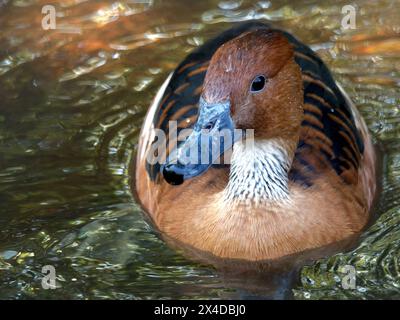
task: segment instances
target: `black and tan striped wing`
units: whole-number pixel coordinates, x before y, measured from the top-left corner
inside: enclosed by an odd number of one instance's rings
[[[345,182],[352,183],[357,176],[360,165],[361,157],[364,151],[364,145],[360,131],[357,129],[351,107],[332,77],[331,73],[319,57],[309,48],[290,35],[285,33],[295,48],[295,60],[302,69],[304,88],[304,117],[301,138],[296,154],[291,174],[291,179],[307,185],[312,184],[312,180],[318,173],[318,169],[329,167],[333,168],[338,175],[342,177]]]

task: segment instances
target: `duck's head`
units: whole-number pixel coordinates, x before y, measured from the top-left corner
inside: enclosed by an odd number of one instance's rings
[[[289,156],[293,156],[299,137],[299,132],[303,114],[303,87],[300,67],[295,63],[293,48],[284,35],[278,31],[262,30],[256,30],[240,36],[224,44],[216,51],[211,60],[207,71],[199,104],[199,115],[193,131],[185,142],[180,146],[174,163],[169,160],[163,167],[163,173],[166,180],[172,184],[179,184],[186,180],[201,174],[223,153],[232,148],[238,139],[244,136],[233,135],[234,129],[244,130],[253,129],[255,141],[260,141],[277,139],[282,142]],[[221,139],[221,131],[232,133],[231,139]],[[197,161],[181,161],[180,157],[190,152],[190,158]],[[208,147],[212,152],[204,149],[205,141]],[[193,159],[193,150],[198,151]],[[208,156],[203,157],[206,151]]]

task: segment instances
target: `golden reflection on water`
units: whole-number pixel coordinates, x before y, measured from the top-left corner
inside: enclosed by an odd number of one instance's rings
[[[0,3],[0,198],[3,204],[0,213],[0,298],[244,298],[253,297],[253,293],[238,288],[244,285],[242,277],[228,280],[212,269],[187,260],[160,241],[141,217],[139,209],[130,196],[128,168],[145,112],[161,83],[186,54],[232,24],[252,19],[264,19],[290,31],[318,52],[353,99],[366,119],[375,139],[380,141],[385,151],[382,199],[378,205],[379,219],[364,235],[360,244],[352,254],[340,254],[303,269],[300,283],[293,284],[283,278],[281,291],[272,294],[269,289],[257,294],[265,297],[328,298],[365,298],[398,297],[399,275],[398,266],[400,239],[400,154],[400,113],[399,109],[400,63],[400,3],[394,0],[354,1],[357,11],[357,29],[344,31],[341,27],[341,9],[348,1],[237,1],[137,0],[109,1],[69,0],[52,2],[56,10],[57,29],[43,31],[41,8],[48,3],[44,0],[7,0]],[[41,266],[53,264],[58,272],[59,288],[50,293],[41,289]],[[341,270],[345,264],[356,265],[358,289],[351,291],[344,291],[340,284]]]

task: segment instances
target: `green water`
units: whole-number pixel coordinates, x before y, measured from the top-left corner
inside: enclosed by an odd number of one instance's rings
[[[298,282],[288,289],[298,299],[329,298],[400,298],[400,65],[400,3],[396,1],[356,1],[356,30],[341,29],[342,7],[348,1],[240,1],[136,0],[106,1],[63,0],[56,1],[57,25],[56,30],[43,30],[41,26],[41,8],[48,2],[33,0],[0,0],[0,299],[50,298],[55,299],[241,298],[252,297],[253,293],[232,284],[211,267],[196,264],[166,246],[144,221],[130,193],[128,170],[142,121],[151,100],[167,75],[187,53],[234,23],[251,19],[269,19],[277,25],[290,31],[318,52],[362,112],[375,139],[382,144],[384,151],[383,192],[376,209],[379,219],[363,234],[361,243],[352,252],[339,254],[302,269]],[[43,265],[54,265],[57,275],[57,290],[42,289]],[[343,289],[341,281],[345,264],[356,267],[356,289]]]

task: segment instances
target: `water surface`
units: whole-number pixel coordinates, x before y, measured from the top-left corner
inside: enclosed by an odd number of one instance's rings
[[[128,169],[145,113],[159,86],[185,55],[211,37],[235,23],[252,19],[268,19],[278,26],[287,29],[318,52],[364,115],[375,140],[380,142],[384,149],[383,193],[376,209],[379,218],[363,235],[360,243],[353,251],[322,260],[302,269],[298,283],[290,286],[290,295],[299,299],[328,298],[400,298],[400,90],[400,4],[397,0],[351,1],[357,6],[356,30],[344,30],[341,26],[341,9],[348,1],[244,1],[131,0],[111,1],[59,0],[54,2],[57,14],[57,29],[44,31],[41,26],[41,9],[48,2],[37,0],[0,0],[0,299],[49,298],[60,299],[237,298],[253,297],[253,293],[238,288],[211,267],[197,264],[165,245],[144,221],[130,193]],[[43,265],[53,265],[57,272],[57,290],[43,290],[41,283]],[[357,272],[356,289],[344,290],[341,285],[344,265],[353,265]],[[271,297],[270,292],[257,293],[257,297]],[[279,291],[275,297],[283,297]]]

